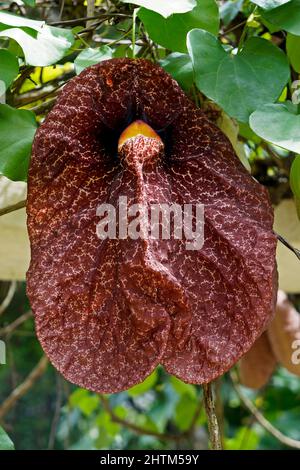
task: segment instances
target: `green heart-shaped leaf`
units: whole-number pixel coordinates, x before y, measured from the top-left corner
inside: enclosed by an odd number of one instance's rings
[[[7,50],[5,49],[0,49],[0,81],[3,81],[6,89],[10,86],[12,82],[16,77],[18,75],[19,67],[18,61],[16,57]]]
[[[40,31],[43,26],[45,25],[45,21],[40,21],[34,20],[24,17],[1,11],[0,12],[0,23],[7,26],[16,27],[25,27],[33,29],[37,31]]]
[[[259,6],[265,10],[271,10],[278,7],[291,1],[292,0],[251,0],[251,2]]]
[[[0,107],[0,173],[12,180],[17,181],[25,181],[27,177],[28,166],[32,143],[37,126],[35,116],[31,111],[25,110],[18,110],[3,104]]]
[[[60,30],[65,33],[58,33],[57,28],[51,28],[45,25],[44,28],[34,37],[26,31],[20,28],[11,28],[0,32],[0,37],[8,37],[15,40],[21,47],[23,51],[26,63],[35,66],[46,66],[54,64],[61,59],[73,44],[73,40],[70,42],[70,32],[68,31]]]
[[[267,104],[256,110],[250,117],[250,127],[254,132],[265,140],[285,149],[298,153],[300,153],[300,115],[298,114],[298,107],[290,102],[284,102],[286,103],[274,104]]]
[[[14,445],[10,438],[1,426],[0,429],[0,450],[14,450]]]
[[[143,8],[139,10],[138,15],[145,27],[149,35],[153,41],[173,51],[182,52],[187,52],[186,41],[186,36],[189,31],[194,28],[202,28],[216,35],[218,34],[219,26],[219,14],[218,7],[215,0],[197,0],[197,6],[191,11],[187,13],[173,15],[166,19],[157,13]]]
[[[143,394],[154,387],[157,381],[158,377],[157,369],[155,369],[143,382],[134,386],[127,391],[128,395],[132,397],[135,397]]]
[[[299,55],[300,47],[300,36],[296,36],[292,34],[288,33],[287,35],[286,44],[287,55],[294,70],[299,73],[300,71],[300,53]]]
[[[220,16],[224,25],[226,26],[230,24],[232,20],[236,17],[241,9],[243,4],[243,0],[231,0],[221,4],[220,7]]]
[[[104,45],[96,49],[88,48],[81,52],[76,58],[74,62],[76,74],[78,74],[86,68],[90,66],[98,63],[104,60],[111,59],[112,57],[112,51],[108,46]]]
[[[280,95],[289,78],[290,72],[288,63],[285,54],[277,47],[265,39],[255,37],[248,40],[241,51],[236,54],[224,50],[220,42],[211,34],[203,30],[195,29],[188,33],[187,41],[189,53],[193,63],[195,74],[195,79],[197,86],[206,96],[214,101],[219,105],[231,116],[243,122],[247,122],[250,114],[262,104],[274,102]]]
[[[175,53],[169,55],[164,59],[160,61],[160,65],[175,79],[184,90],[189,91],[193,84],[194,79],[194,75],[192,63],[190,58],[188,54]]]
[[[193,9],[196,5],[196,0],[173,0],[169,1],[163,0],[121,0],[125,3],[131,3],[139,6],[144,7],[161,15],[166,18],[171,15],[175,13],[184,13],[189,11]]]
[[[296,35],[300,35],[300,0],[292,0],[277,8],[268,11],[264,11],[262,14],[263,19],[275,26],[279,29],[283,29],[287,31]]]
[[[0,37],[5,37],[13,39],[19,44],[23,51],[26,63],[35,66],[46,66],[54,64],[62,58],[74,42],[74,37],[71,31],[66,29],[47,26],[44,21],[37,21],[3,12],[0,12]]]

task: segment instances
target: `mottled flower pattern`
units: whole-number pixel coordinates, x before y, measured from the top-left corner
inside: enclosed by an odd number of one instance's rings
[[[273,214],[266,190],[250,176],[239,161],[227,139],[186,96],[173,79],[159,67],[145,60],[112,59],[88,68],[64,87],[56,104],[39,129],[35,138],[29,174],[28,225],[31,244],[31,262],[27,277],[29,297],[35,317],[37,335],[46,353],[56,368],[70,381],[94,391],[108,393],[122,391],[142,381],[160,364],[170,373],[187,382],[199,384],[208,382],[224,373],[246,352],[261,334],[272,316],[276,294],[277,273],[275,259],[276,238],[272,232]],[[99,240],[96,234],[97,208],[102,203],[116,204],[120,195],[127,196],[129,202],[162,203],[202,203],[205,208],[205,241],[201,250],[187,251],[184,240],[116,239]],[[125,128],[135,120],[143,120],[160,136],[161,141],[145,137],[128,140],[118,153],[118,138]]]

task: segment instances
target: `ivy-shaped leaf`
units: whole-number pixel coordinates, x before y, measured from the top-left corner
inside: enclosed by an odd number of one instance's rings
[[[189,33],[187,39],[188,49],[194,66],[196,83],[199,89],[209,98],[213,100],[231,116],[243,122],[247,122],[250,114],[262,104],[274,102],[280,95],[289,78],[290,71],[285,54],[276,46],[264,39],[255,37],[248,40],[241,51],[235,54],[224,50],[220,42],[211,34],[204,30],[196,29]],[[269,75],[272,70],[272,76]]]
[[[300,47],[300,36],[296,36],[290,33],[287,34],[286,44],[286,48],[288,57],[290,61],[291,65],[296,72],[300,73],[300,53],[299,55]]]
[[[45,22],[32,20],[3,12],[0,12],[0,37],[5,37],[13,39],[19,44],[23,51],[26,63],[35,66],[47,66],[55,63],[61,59],[70,48],[74,42],[74,36],[70,30],[47,26]]]
[[[300,35],[300,0],[292,0],[277,8],[263,12],[262,16],[266,21],[275,26],[277,30],[282,29],[287,31],[296,35]]]
[[[7,433],[6,433],[2,427],[0,427],[0,450],[14,450],[14,445]]]
[[[163,0],[164,1],[158,0],[121,0],[125,3],[131,3],[139,6],[144,7],[161,15],[166,18],[175,13],[184,13],[189,11],[193,9],[196,5],[196,0],[173,0],[169,1]]]
[[[87,67],[98,63],[104,60],[111,59],[112,57],[112,51],[109,46],[104,45],[96,49],[88,48],[81,52],[76,58],[74,62],[76,74],[80,73]]]
[[[197,395],[196,387],[194,385],[186,383],[174,376],[170,376],[170,382],[172,386],[179,396],[186,395],[193,399],[196,399]]]
[[[265,10],[271,10],[278,7],[283,5],[291,1],[292,0],[251,0],[251,2],[264,9]]]
[[[157,13],[143,8],[139,10],[138,15],[152,40],[161,45],[173,51],[182,52],[186,52],[186,36],[189,31],[194,28],[202,28],[216,35],[218,34],[219,26],[219,14],[218,7],[215,0],[197,0],[197,6],[190,12],[183,14],[175,14],[166,19]]]
[[[175,53],[169,55],[164,59],[160,61],[160,65],[177,81],[184,90],[189,91],[193,84],[194,79],[194,75],[192,63],[190,58],[188,54]]]
[[[3,25],[14,27],[25,27],[33,29],[37,31],[40,31],[43,26],[45,25],[45,21],[40,21],[34,20],[24,17],[1,11],[0,12],[0,23]]]
[[[30,111],[26,110],[18,110],[3,104],[0,107],[0,173],[4,175],[8,178],[15,181],[25,181],[27,177],[28,164],[31,151],[31,147],[33,139],[37,126],[34,114]]]
[[[220,7],[220,16],[224,25],[227,26],[238,14],[241,9],[243,4],[243,0],[231,0],[221,4]]]
[[[23,51],[26,63],[35,66],[47,66],[55,63],[61,59],[69,49],[71,47],[72,43],[65,34],[60,35],[54,34],[53,28],[45,26],[41,33],[37,33],[36,37],[31,36],[28,32],[26,32],[19,28],[13,28],[0,32],[0,37],[8,37],[15,40],[21,47]]]
[[[288,102],[277,104],[267,104],[256,110],[250,117],[250,127],[254,132],[265,140],[278,146],[297,153],[300,153],[300,116],[298,113],[298,106]]]
[[[153,373],[148,376],[143,382],[130,388],[128,391],[129,396],[133,397],[141,395],[145,393],[149,390],[153,388],[157,381],[158,377],[157,369],[155,369]]]
[[[16,57],[7,50],[5,49],[0,49],[0,81],[3,81],[6,89],[10,86],[12,82],[16,77],[18,75],[19,67],[18,61]]]

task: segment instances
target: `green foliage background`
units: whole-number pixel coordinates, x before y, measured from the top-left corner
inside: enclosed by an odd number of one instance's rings
[[[180,12],[175,11],[171,1],[152,0],[150,10],[149,3],[142,0],[130,1],[82,0],[26,0],[17,4],[10,1],[0,2],[0,96],[6,91],[6,104],[0,104],[0,173],[15,181],[26,181],[31,145],[36,128],[54,104],[60,89],[68,80],[90,65],[112,57],[143,57],[159,63],[176,79],[191,99],[221,126],[231,140],[239,157],[256,178],[268,187],[274,204],[284,197],[293,197],[300,203],[300,107],[295,101],[300,69],[300,0],[182,0]],[[4,418],[2,423],[8,435],[0,428],[0,448],[13,449],[12,440],[17,449],[182,449],[199,449],[208,447],[205,417],[200,387],[184,384],[159,368],[143,383],[128,391],[104,398],[69,384],[49,365],[46,370]],[[228,375],[217,381],[217,407],[226,449],[281,449],[285,446],[265,431],[244,407],[234,389]],[[258,392],[242,390],[275,426],[294,439],[300,439],[300,386],[298,378],[279,368],[266,389]],[[42,352],[35,336],[32,317],[8,335],[0,331],[7,344],[7,366],[0,366],[0,404],[24,380],[40,359]],[[21,282],[12,303],[1,319],[3,329],[29,309],[24,286]]]

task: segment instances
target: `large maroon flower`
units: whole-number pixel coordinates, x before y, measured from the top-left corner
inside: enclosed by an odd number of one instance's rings
[[[45,351],[56,368],[69,380],[81,386],[100,392],[118,392],[142,381],[160,363],[172,374],[187,382],[198,383],[208,382],[228,370],[251,346],[264,329],[272,314],[276,295],[275,237],[272,231],[273,215],[266,191],[243,168],[227,139],[184,94],[175,81],[159,67],[143,60],[113,59],[88,68],[65,86],[56,105],[36,134],[29,175],[28,224],[32,255],[28,278],[28,293],[35,316],[37,334]],[[118,238],[102,240],[95,234],[98,222],[97,208],[102,202],[118,206],[119,196],[127,196],[128,203],[205,204],[205,242],[201,250],[186,250],[186,240],[171,239],[167,240]],[[160,137],[150,131],[123,135],[118,152],[118,142],[121,133],[136,119],[147,123]]]

